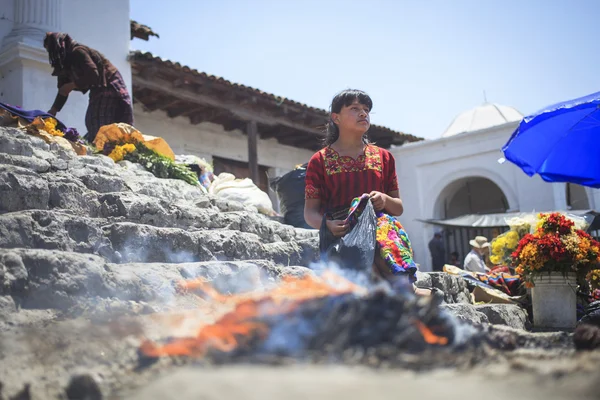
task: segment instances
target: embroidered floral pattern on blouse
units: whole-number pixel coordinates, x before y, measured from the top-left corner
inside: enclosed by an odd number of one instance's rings
[[[314,186],[308,183],[305,187],[305,199],[320,199],[320,193],[319,189]]]
[[[380,153],[376,147],[370,146],[366,146],[365,153],[361,155],[356,159],[349,156],[340,156],[338,152],[328,147],[322,150],[325,170],[327,175],[332,175],[344,172],[358,172],[368,170],[382,171],[382,162]]]

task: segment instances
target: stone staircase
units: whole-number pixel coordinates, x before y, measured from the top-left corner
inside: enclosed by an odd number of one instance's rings
[[[117,164],[107,157],[99,155],[80,156],[13,128],[0,128],[0,311],[7,312],[22,308],[65,310],[91,304],[91,308],[122,305],[135,309],[158,309],[174,294],[174,282],[186,278],[205,277],[216,283],[223,280],[243,287],[245,282],[268,282],[286,274],[300,275],[311,272],[305,267],[317,259],[318,239],[316,231],[296,228],[282,224],[238,203],[224,201],[182,181],[157,178],[138,165],[124,161]],[[496,306],[478,309],[470,304],[469,293],[463,281],[445,274],[419,275],[419,285],[442,290],[449,310],[463,319],[478,322],[508,323],[498,315],[520,314],[521,326],[514,321],[507,324],[521,329],[524,325],[523,311],[514,306]]]

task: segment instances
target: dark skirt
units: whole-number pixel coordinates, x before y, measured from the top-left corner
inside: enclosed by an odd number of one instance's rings
[[[133,126],[133,111],[130,97],[120,74],[115,81],[105,88],[94,88],[90,91],[88,108],[85,119],[87,131],[86,140],[93,142],[100,127],[114,123],[126,123]]]

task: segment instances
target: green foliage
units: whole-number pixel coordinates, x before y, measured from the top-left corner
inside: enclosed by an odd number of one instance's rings
[[[183,165],[175,163],[170,159],[161,155],[150,149],[141,143],[136,143],[136,151],[135,151],[126,155],[124,159],[133,162],[137,163],[143,166],[157,177],[161,178],[180,179],[192,185],[197,185],[199,184],[197,175],[187,167]]]

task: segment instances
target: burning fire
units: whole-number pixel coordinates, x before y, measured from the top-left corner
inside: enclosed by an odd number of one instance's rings
[[[426,343],[436,345],[448,345],[448,338],[443,336],[436,335],[429,327],[420,321],[415,319],[413,322],[420,332],[424,339]]]
[[[174,356],[185,356],[200,357],[213,349],[224,352],[229,352],[242,347],[246,347],[257,341],[263,341],[270,335],[270,328],[264,320],[269,317],[285,315],[297,310],[305,301],[351,293],[361,297],[367,294],[367,289],[355,284],[331,271],[326,271],[319,276],[309,275],[301,277],[284,277],[279,285],[267,291],[227,295],[220,293],[205,280],[201,279],[180,282],[177,287],[180,292],[195,293],[208,300],[232,306],[232,310],[226,313],[215,322],[200,328],[194,337],[177,338],[166,344],[159,344],[146,339],[140,346],[141,353],[149,357]],[[447,345],[449,340],[445,337],[436,335],[423,322],[415,320],[414,323],[428,344]]]

